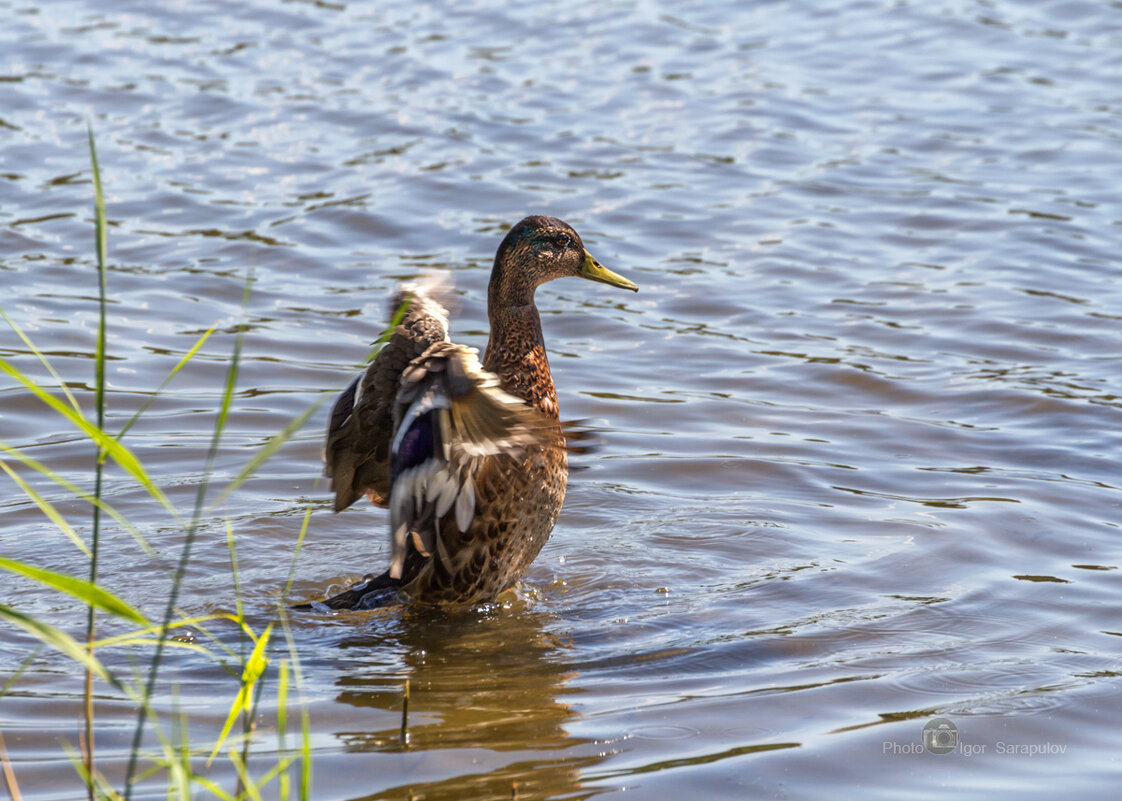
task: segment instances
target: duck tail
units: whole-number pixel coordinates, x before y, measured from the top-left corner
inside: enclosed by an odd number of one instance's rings
[[[447,331],[449,317],[455,314],[459,306],[450,272],[424,274],[414,280],[399,284],[390,300],[389,319],[393,320],[405,317],[415,310],[423,315],[438,318]]]

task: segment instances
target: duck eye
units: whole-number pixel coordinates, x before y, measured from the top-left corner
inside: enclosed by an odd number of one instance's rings
[[[571,237],[567,234],[562,233],[558,235],[557,240],[557,244],[562,248],[568,248],[572,243]]]

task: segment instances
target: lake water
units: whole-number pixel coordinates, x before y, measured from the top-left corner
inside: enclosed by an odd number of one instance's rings
[[[575,460],[566,506],[551,540],[508,603],[455,616],[398,610],[291,620],[311,725],[315,799],[731,798],[870,799],[1114,797],[1122,777],[1118,734],[1122,700],[1122,266],[1122,3],[988,0],[656,3],[643,0],[564,3],[106,2],[0,0],[0,302],[91,409],[97,296],[86,119],[96,132],[110,221],[108,429],[119,429],[208,326],[219,329],[126,437],[173,502],[189,513],[202,473],[248,276],[253,278],[239,387],[214,472],[220,489],[274,432],[346,384],[382,327],[392,286],[423,271],[450,271],[460,297],[454,338],[483,347],[489,265],[506,226],[533,212],[570,221],[599,261],[641,285],[637,295],[575,280],[552,283],[537,292],[563,417],[594,420],[603,446]],[[274,460],[205,517],[179,606],[186,616],[235,608],[224,523],[235,532],[248,616],[263,629],[283,588],[306,506],[314,508],[293,595],[311,598],[388,563],[387,514],[363,504],[333,516],[318,457],[326,405]],[[82,793],[61,741],[76,745],[83,677],[71,663],[45,650],[0,700],[0,728],[25,800],[74,799]],[[92,488],[91,445],[7,377],[0,386],[0,439]],[[238,683],[208,655],[175,650],[163,667],[157,712],[182,711],[199,742],[214,741]],[[81,576],[87,560],[5,476],[0,554]],[[162,614],[168,578],[122,531],[106,529],[101,570],[105,585],[155,618]],[[111,469],[104,492],[164,556],[176,558],[184,534],[130,477]],[[103,687],[97,704],[99,768],[119,782],[128,753],[134,707]],[[69,599],[5,575],[0,601],[79,635],[85,612]],[[961,747],[945,756],[923,751],[922,728],[935,716],[954,722]],[[0,326],[0,355],[47,384],[52,380],[11,330]],[[0,685],[32,649],[29,636],[0,627]],[[21,471],[88,535],[88,510],[63,490]],[[275,681],[260,721],[260,765],[274,744]],[[398,740],[404,680],[411,683],[409,747]],[[128,674],[130,654],[105,651],[107,664]],[[229,765],[208,771],[228,791],[236,781]],[[158,776],[133,797],[166,797]]]

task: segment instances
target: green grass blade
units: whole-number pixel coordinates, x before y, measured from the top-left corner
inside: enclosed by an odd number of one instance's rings
[[[272,781],[278,777],[283,777],[287,775],[287,771],[294,759],[290,757],[282,757],[258,779],[254,783],[254,790],[247,790],[247,793],[256,794],[252,797],[259,797],[259,791],[269,785]],[[239,759],[244,765],[246,761],[244,754]],[[286,798],[278,791],[278,799]]]
[[[97,252],[97,258],[102,276],[102,282],[104,286],[104,266],[107,261],[107,247],[104,200],[95,143],[91,124],[87,121],[87,128],[95,195],[95,214],[97,222],[95,239]]]
[[[75,496],[93,505],[97,506],[133,537],[149,557],[157,558],[157,554],[141,533],[119,512],[109,503],[82,489],[53,470],[19,450],[0,440],[0,450],[22,464],[40,473]],[[84,543],[80,547],[87,553]]]
[[[300,801],[309,801],[312,776],[312,770],[310,724],[310,717],[306,708],[302,712],[302,721],[301,774]]]
[[[134,643],[154,643],[155,640],[146,639],[144,635],[162,632],[162,623],[152,622],[147,626],[134,631],[112,636],[98,641],[97,646],[100,648],[127,645]],[[196,627],[202,632],[201,623],[219,619],[226,620],[237,623],[236,619],[232,616],[224,613],[216,613],[208,615],[190,618],[181,618],[175,622],[175,626]],[[196,643],[170,640],[166,644],[211,653],[208,649]],[[231,650],[231,656],[235,656]]]
[[[26,577],[42,585],[47,586],[68,594],[88,604],[115,616],[143,626],[148,626],[152,623],[140,612],[112,593],[90,582],[0,556],[0,568]]]
[[[171,795],[173,781],[178,798],[185,799],[191,798],[190,784],[193,773],[191,765],[191,754],[186,730],[186,724],[184,720],[182,738],[178,748],[169,740],[165,750],[169,766],[169,795]]]
[[[64,750],[72,765],[86,787],[87,787],[91,793],[96,785],[96,778],[85,763],[83,756],[68,743],[64,742],[62,745]]]
[[[105,396],[106,327],[107,265],[107,243],[105,206],[95,143],[91,124],[87,120],[87,129],[95,197],[95,236],[98,273],[98,326],[95,359],[95,405],[98,429],[104,430]],[[96,570],[96,545],[95,547],[94,566]],[[95,519],[98,512],[95,507]],[[100,484],[100,470],[98,476]]]
[[[106,371],[106,278],[107,244],[105,207],[92,125],[87,119],[88,138],[95,193],[95,233],[98,273],[98,323],[95,364],[95,400],[97,429],[104,433]],[[85,764],[89,773],[94,774],[94,741],[93,672],[87,667],[84,690],[84,716],[86,741]],[[92,513],[89,584],[96,584],[99,564],[100,521],[100,508],[94,505]],[[103,479],[105,448],[99,444],[95,468],[95,482],[94,497],[100,499]],[[96,620],[96,606],[91,602],[88,608],[86,637],[89,654],[93,656]],[[95,789],[93,784],[88,784],[88,801],[95,801]]]
[[[250,704],[243,718],[243,725],[244,737],[242,745],[242,759],[247,765],[249,758],[249,749],[259,706],[266,684],[264,680],[257,682]],[[264,658],[264,663],[266,667],[269,660],[269,649],[271,642],[265,645]]]
[[[178,692],[173,692],[174,706],[172,712],[172,719],[175,729],[173,733],[169,735],[169,750],[175,755],[176,775],[178,797],[185,800],[191,798],[190,785],[190,778],[193,774],[191,766],[191,753],[189,727],[187,716],[180,703],[180,697]],[[172,738],[177,736],[178,740],[174,746],[171,745]]]
[[[240,783],[245,789],[239,796],[241,798],[248,798],[254,801],[263,801],[257,785],[249,774],[247,767],[243,759],[235,750],[231,750],[229,756],[231,763],[235,766]]]
[[[66,384],[47,359],[38,349],[31,340],[7,314],[0,306],[0,314],[3,318],[55,380],[62,391],[65,395],[76,412],[81,413],[80,406]]]
[[[95,394],[96,424],[98,429],[104,431],[105,396],[106,326],[106,314],[107,230],[104,199],[99,166],[93,132],[91,123],[87,119],[87,130],[95,198],[95,238],[98,273],[98,325],[95,358]],[[95,524],[91,580],[96,579],[97,546],[96,548],[98,510],[95,506],[94,514]],[[100,466],[102,462],[99,454],[97,482],[99,488],[101,476]],[[101,492],[95,490],[95,495],[99,497]]]
[[[137,776],[135,782],[139,783],[165,769],[165,765],[161,763],[154,761],[152,765],[142,772]]]
[[[238,328],[238,333],[235,339],[234,349],[228,370],[221,403],[215,425],[215,429],[212,439],[211,451],[208,455],[208,466],[212,463],[231,408],[240,366],[241,354],[243,349],[246,326],[243,322]],[[248,305],[250,289],[253,279],[251,274],[246,277],[246,283],[243,289],[242,308],[243,319]],[[202,511],[201,502],[196,511]],[[203,488],[205,495],[205,484]]]
[[[204,468],[204,476],[197,489],[194,509],[191,520],[185,528],[185,535],[164,614],[160,641],[153,654],[143,695],[143,703],[138,711],[125,779],[126,801],[131,799],[132,778],[135,772],[136,762],[147,714],[147,706],[154,692],[163,653],[163,645],[174,614],[183,578],[187,568],[204,506],[209,480],[232,402],[245,334],[245,324],[239,326],[229,367],[221,407],[217,416]],[[253,277],[251,272],[247,274],[242,300],[242,313],[243,319],[248,305]]]
[[[22,628],[46,644],[54,648],[90,670],[112,686],[124,692],[125,688],[119,682],[105,667],[82,646],[69,635],[56,628],[17,611],[0,603],[0,618]]]
[[[242,685],[230,709],[222,730],[207,762],[208,766],[213,760],[221,748],[238,716],[248,709],[251,696],[255,685],[267,666],[267,658],[266,651],[274,624],[270,623],[259,638],[243,669]]]
[[[244,621],[242,593],[237,561],[235,538],[229,519],[225,519],[228,549],[230,556],[231,569],[235,595],[236,615],[239,620]]]
[[[287,732],[287,705],[289,678],[289,664],[287,660],[282,660],[279,666],[277,701],[278,708],[277,717],[278,751],[284,751]]]
[[[233,623],[237,626],[248,629],[244,622],[235,615],[218,613],[207,616],[192,618],[181,618],[168,626],[170,631],[171,626],[190,626],[196,630],[214,645],[221,649],[231,660],[237,660],[240,665],[244,659],[239,660],[239,655],[220,637],[214,634],[202,624],[213,620],[226,620]],[[241,670],[233,670],[226,665],[225,660],[219,658],[219,664],[233,676],[238,676]],[[161,632],[160,637],[167,645],[173,642],[163,631],[164,624],[162,622],[156,629]]]
[[[9,375],[85,434],[102,449],[123,469],[128,473],[180,523],[178,513],[164,494],[153,482],[135,455],[125,446],[42,389],[6,360],[0,357],[0,371]]]
[[[306,508],[300,531],[295,545],[287,579],[282,595],[281,602],[282,615],[283,609],[287,606],[291,591],[291,587],[295,579],[297,563],[309,526],[312,508],[309,504]]]
[[[310,724],[308,711],[305,705],[301,710],[301,733],[299,795],[301,801],[309,801],[312,775]],[[303,702],[302,681],[302,672],[300,666],[298,650],[290,627],[285,605],[281,603],[278,610],[278,618],[285,636],[295,685],[300,692]]]
[[[97,797],[101,801],[122,801],[122,797],[108,782],[100,773],[91,773],[83,762],[82,755],[75,750],[69,743],[63,742],[62,747],[75,770],[86,786],[95,788]]]
[[[277,753],[287,759],[283,771],[279,773],[278,788],[278,796],[281,801],[287,801],[291,793],[289,767],[293,760],[288,757],[287,734],[287,714],[289,671],[289,664],[287,660],[281,660],[279,667],[279,671],[277,691]]]
[[[147,638],[135,633],[127,635],[119,635],[114,637],[95,640],[94,645],[96,649],[100,649],[112,646],[148,646],[155,647],[160,640],[153,638]],[[166,646],[195,652],[204,655],[212,655],[212,652],[203,646],[193,643],[172,640],[164,643]]]
[[[91,551],[70,525],[55,508],[52,504],[41,496],[16,473],[4,460],[0,458],[0,467],[59,529],[88,557],[92,556]]]
[[[126,423],[117,434],[116,438],[119,442],[167,385],[174,377],[195,355],[216,329],[218,324],[216,323],[204,333],[190,350],[184,355],[163,380],[152,395],[150,395]]]
[[[303,427],[311,416],[315,413],[325,400],[321,398],[287,425],[282,431],[270,439],[265,445],[261,447],[212,504],[212,508],[219,505],[249,478],[288,441],[299,429]]]
[[[203,787],[216,798],[222,801],[238,801],[235,797],[224,790],[213,781],[207,778],[199,776],[193,776],[193,782]]]
[[[0,689],[0,698],[7,694],[10,689],[38,656],[44,646],[40,645],[33,650],[21,663],[18,669],[11,675]]]

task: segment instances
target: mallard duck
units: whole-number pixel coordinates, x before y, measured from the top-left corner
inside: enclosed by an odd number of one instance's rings
[[[337,513],[364,495],[376,505],[390,508],[392,553],[389,568],[322,602],[332,609],[370,609],[399,599],[422,604],[471,604],[491,601],[516,582],[547,541],[563,504],[568,479],[565,440],[534,295],[537,286],[557,278],[577,276],[637,292],[635,283],[603,267],[585,248],[576,230],[557,218],[530,215],[511,228],[497,250],[488,290],[489,341],[481,364],[476,350],[448,340],[448,313],[428,287],[404,284],[394,297],[393,308],[406,311],[375,359],[343,392],[330,415],[325,447],[325,474],[330,477]]]

